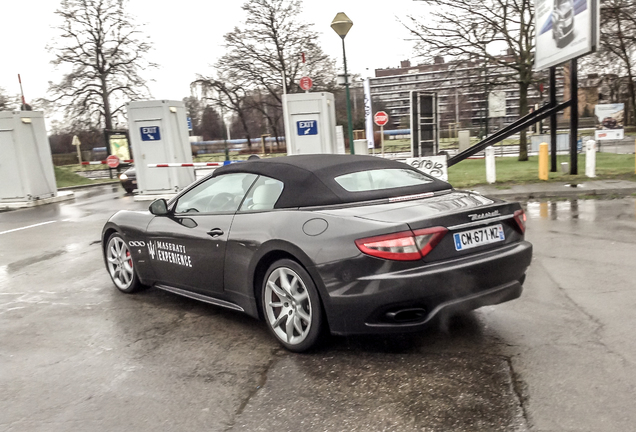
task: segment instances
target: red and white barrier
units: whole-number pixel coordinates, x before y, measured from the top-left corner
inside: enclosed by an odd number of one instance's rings
[[[105,164],[109,163],[105,160],[101,160],[103,161],[93,161],[81,162],[82,165],[94,165]],[[134,163],[134,160],[123,160],[122,162],[130,163]]]
[[[197,162],[195,163],[172,163],[152,164],[148,164],[147,167],[149,168],[172,167],[201,167],[214,166],[216,167],[225,165],[223,162]]]

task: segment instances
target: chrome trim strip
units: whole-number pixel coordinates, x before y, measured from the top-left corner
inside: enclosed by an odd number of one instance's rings
[[[514,214],[508,214],[510,215],[505,215],[493,218],[483,219],[476,221],[458,225],[448,227],[448,230],[456,230],[482,225],[486,225],[491,223],[500,221],[514,218]]]
[[[173,287],[165,285],[157,284],[156,283],[155,287],[162,290],[193,299],[197,300],[214,305],[223,307],[242,312],[244,312],[243,308],[233,303],[204,295]]]

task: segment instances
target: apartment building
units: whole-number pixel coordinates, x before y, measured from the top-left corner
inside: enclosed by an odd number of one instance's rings
[[[502,66],[488,63],[481,60],[447,62],[441,57],[436,57],[433,64],[423,64],[412,66],[410,61],[402,61],[399,68],[376,69],[374,78],[370,79],[371,94],[373,103],[381,103],[389,113],[392,128],[408,128],[410,124],[409,116],[410,108],[409,95],[411,90],[438,93],[438,110],[441,136],[454,136],[458,129],[470,129],[473,135],[480,135],[487,131],[491,133],[519,118],[519,90],[510,69]],[[488,94],[494,92],[505,97],[505,116],[488,118],[487,109]],[[549,101],[547,80],[545,85],[530,88],[528,96],[529,107]],[[563,92],[563,78],[559,69],[557,83],[557,97],[562,100]]]

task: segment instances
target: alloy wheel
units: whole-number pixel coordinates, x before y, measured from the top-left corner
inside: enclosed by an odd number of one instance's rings
[[[279,267],[271,272],[267,280],[264,292],[264,303],[267,321],[275,334],[280,340],[290,345],[296,345],[302,343],[311,331],[313,310],[307,287],[298,273],[288,267]]]
[[[113,235],[110,239],[108,243],[106,254],[108,269],[111,277],[118,289],[126,291],[130,289],[134,281],[133,261],[128,247],[124,240],[119,235]]]

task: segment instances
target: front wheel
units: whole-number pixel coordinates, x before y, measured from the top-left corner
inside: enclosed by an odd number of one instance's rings
[[[262,303],[265,320],[269,329],[284,347],[293,352],[300,352],[308,350],[315,345],[319,338],[322,328],[322,310],[318,293],[313,281],[304,268],[294,261],[287,259],[283,259],[272,264],[268,270],[262,288]]]
[[[114,233],[109,238],[105,251],[107,268],[113,282],[120,291],[127,293],[132,293],[141,289],[142,287],[133,267],[133,262],[128,245],[120,234]]]

